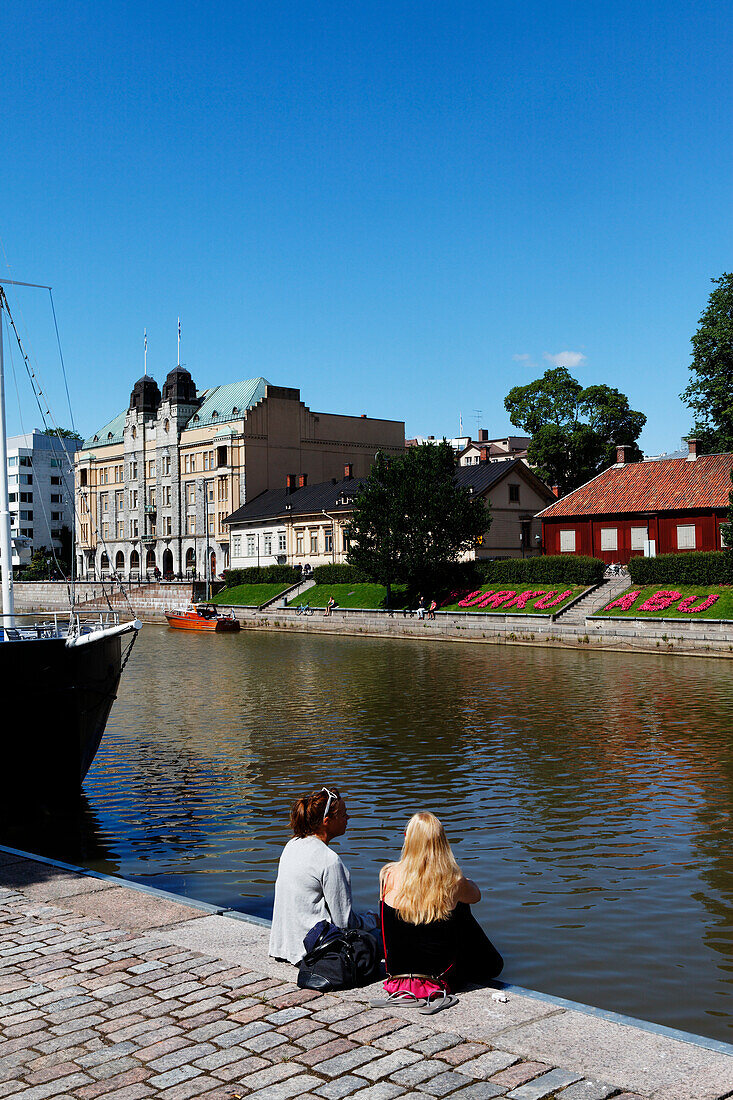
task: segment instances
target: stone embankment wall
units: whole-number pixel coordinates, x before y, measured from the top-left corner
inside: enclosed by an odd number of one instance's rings
[[[192,586],[190,581],[153,583],[126,589],[126,596],[107,587],[108,603],[103,591],[101,582],[77,582],[76,589],[77,610],[83,611],[109,611],[109,603],[122,619],[131,617],[130,604],[138,618],[150,621],[165,621],[163,609],[187,604],[191,602]],[[62,582],[15,582],[14,589],[16,612],[56,611],[69,613],[69,601],[67,585]]]
[[[502,644],[599,649],[624,652],[637,650],[701,656],[733,657],[733,623],[718,623],[711,621],[593,620],[568,611],[568,621],[561,614],[555,623],[544,617],[481,614],[476,612],[456,613],[438,613],[435,621],[421,620],[400,613],[337,610],[328,618],[318,609],[310,616],[297,615],[294,610],[269,608],[264,613],[252,608],[233,607],[244,629],[326,633],[356,636],[397,637]],[[130,589],[129,598],[136,616],[147,622],[165,624],[164,609],[187,604],[191,598],[191,582],[161,582]],[[15,586],[16,611],[68,611],[68,595],[64,583],[18,582]],[[83,582],[77,585],[77,599],[83,611],[108,611],[99,582]],[[109,597],[113,607],[123,619],[131,616],[125,597],[116,593]]]
[[[476,612],[462,617],[439,613],[434,621],[405,618],[401,614],[335,611],[329,618],[316,610],[312,616],[300,616],[291,611],[259,612],[251,609],[233,608],[244,629],[284,630],[365,636],[397,637],[484,643],[576,648],[625,652],[640,650],[688,655],[733,657],[733,624],[674,622],[627,621],[599,622],[590,619],[580,623],[544,622],[524,616],[483,616]]]

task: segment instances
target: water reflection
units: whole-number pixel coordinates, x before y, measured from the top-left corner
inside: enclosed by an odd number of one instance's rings
[[[351,868],[358,906],[375,905],[377,867],[398,854],[405,819],[417,808],[430,808],[444,820],[464,868],[485,890],[478,914],[507,959],[508,980],[727,1039],[733,1006],[731,919],[733,884],[728,866],[733,782],[729,665],[721,661],[364,639],[250,633],[210,638],[146,627],[133,654],[99,755],[85,787],[99,840],[123,875],[208,900],[265,913],[293,795],[333,782],[348,794],[351,824],[339,847]],[[43,850],[58,856],[53,838],[44,839]]]

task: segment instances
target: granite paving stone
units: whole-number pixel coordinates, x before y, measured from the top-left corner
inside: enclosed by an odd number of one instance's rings
[[[391,1082],[382,1081],[354,1093],[353,1100],[393,1100],[393,1098],[404,1094],[405,1089]]]
[[[270,1085],[249,1094],[252,1100],[289,1100],[293,1097],[301,1097],[311,1089],[317,1087],[320,1083],[319,1079],[311,1075],[301,1074],[296,1077]]]
[[[459,1072],[475,1078],[485,1080],[520,1061],[518,1056],[499,1050],[491,1050],[456,1067]]]
[[[466,1086],[456,1092],[451,1094],[449,1100],[493,1100],[497,1097],[502,1097],[506,1095],[506,1090],[487,1081],[480,1081]]]
[[[443,1033],[440,1032],[432,1034],[426,1038],[415,1043],[409,1044],[413,1049],[423,1054],[432,1055],[442,1052],[462,1042],[462,1036],[450,1033]]]
[[[349,1097],[359,1090],[365,1087],[368,1083],[366,1079],[356,1075],[346,1074],[319,1086],[316,1090],[316,1094],[329,1100],[341,1100],[345,1097]]]
[[[400,1070],[421,1060],[421,1056],[416,1052],[406,1049],[389,1053],[375,1059],[367,1065],[363,1066],[360,1071],[364,1076],[373,1081],[390,1076]]]
[[[728,1053],[608,1020],[508,988],[508,1001],[495,1003],[487,990],[469,990],[448,1012],[429,1017],[368,1007],[379,987],[323,995],[294,986],[294,969],[267,958],[267,928],[255,923],[206,914],[172,897],[142,894],[118,880],[93,888],[72,872],[56,873],[40,862],[18,858],[4,867],[18,869],[17,888],[0,890],[0,1096],[36,1100],[232,1100],[236,1096],[261,1100],[431,1100],[494,1100],[617,1100],[721,1100],[733,1092],[733,1057]],[[44,875],[55,888],[43,891]]]
[[[378,1056],[378,1052],[372,1048],[364,1047],[357,1047],[344,1053],[317,1064],[318,1072],[332,1077],[353,1070]]]
[[[606,1100],[615,1094],[617,1090],[612,1086],[591,1080],[586,1079],[578,1082],[563,1090],[559,1094],[560,1100]]]
[[[442,1097],[458,1090],[459,1088],[466,1087],[466,1078],[453,1070],[449,1069],[421,1082],[417,1086],[418,1090],[434,1097]]]
[[[503,1086],[509,1091],[550,1070],[550,1066],[544,1063],[530,1061],[526,1062],[521,1061],[507,1069],[499,1072],[490,1078],[492,1083]]]
[[[573,1074],[561,1069],[554,1069],[547,1073],[506,1093],[509,1100],[543,1100],[561,1089],[578,1081],[582,1075]]]

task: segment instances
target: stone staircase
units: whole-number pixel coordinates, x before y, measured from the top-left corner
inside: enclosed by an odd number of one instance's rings
[[[281,607],[282,599],[285,598],[289,600],[315,586],[316,582],[311,577],[298,583],[284,590],[272,599],[260,605],[259,610],[272,610]]]
[[[598,611],[628,588],[631,583],[628,575],[606,579],[598,588],[592,590],[566,611],[560,611],[555,620],[560,626],[568,626],[583,627],[587,616],[591,615]]]
[[[140,618],[163,617],[162,612],[167,608],[190,604],[192,597],[192,581],[173,582],[152,582],[148,584],[132,586],[124,596],[120,591],[108,592],[109,604],[101,591],[101,583],[99,594],[95,598],[77,602],[77,609],[81,612],[96,610],[108,611],[110,603],[113,610],[119,613],[122,618],[130,617],[130,604]]]

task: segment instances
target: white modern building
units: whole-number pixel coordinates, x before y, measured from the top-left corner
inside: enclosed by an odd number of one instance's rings
[[[27,564],[33,552],[42,547],[60,552],[62,527],[67,527],[74,532],[74,477],[61,442],[35,428],[32,432],[8,438],[7,445],[9,505],[11,516],[11,536],[13,548],[13,567]],[[65,439],[64,444],[73,464],[73,456],[82,444],[80,440]]]

